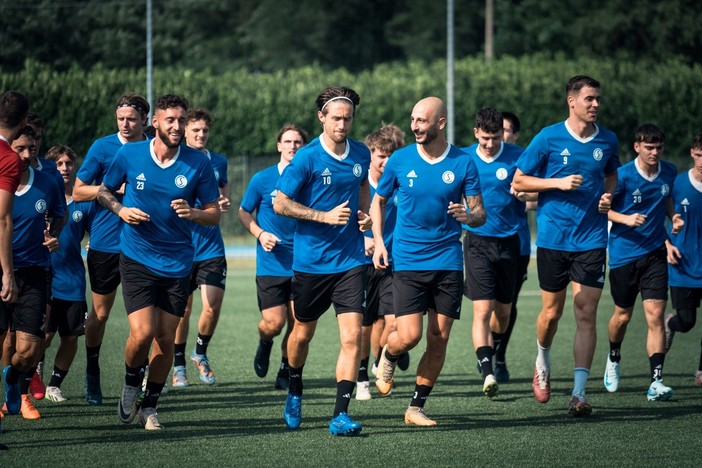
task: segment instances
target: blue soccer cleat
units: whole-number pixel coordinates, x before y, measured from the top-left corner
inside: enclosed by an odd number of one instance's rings
[[[329,428],[330,433],[335,436],[353,436],[358,435],[362,431],[362,427],[360,423],[353,421],[347,413],[342,412],[330,421]]]
[[[18,382],[12,385],[7,383],[7,374],[10,368],[9,365],[4,368],[3,373],[3,377],[5,381],[5,390],[6,406],[8,414],[17,414],[20,412],[21,406],[22,401]]]
[[[295,430],[299,428],[301,424],[301,408],[302,396],[293,395],[288,393],[285,406],[284,415],[285,423],[288,429]]]

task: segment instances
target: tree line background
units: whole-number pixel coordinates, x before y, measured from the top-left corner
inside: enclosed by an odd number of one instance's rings
[[[415,101],[428,95],[445,96],[446,58],[446,6],[444,0],[349,0],[331,5],[320,0],[228,0],[154,0],[154,96],[172,92],[186,96],[193,106],[207,106],[215,116],[209,147],[229,156],[233,204],[238,204],[252,173],[276,161],[274,137],[282,124],[291,121],[301,124],[314,137],[319,131],[313,100],[326,85],[350,85],[362,96],[351,137],[361,140],[383,122],[399,124],[411,139],[408,116]],[[618,1],[495,0],[495,59],[487,63],[483,57],[484,1],[456,0],[455,131],[457,146],[472,145],[474,113],[486,105],[517,113],[522,121],[522,144],[526,144],[540,128],[567,116],[563,86],[570,76],[586,73],[602,81],[603,104],[599,121],[619,135],[622,161],[632,158],[631,139],[635,128],[642,123],[655,123],[667,130],[666,156],[682,170],[689,167],[688,146],[693,135],[702,130],[698,111],[702,106],[702,25],[699,21],[702,2],[686,0],[624,2]],[[34,110],[47,120],[43,150],[56,143],[69,144],[82,156],[95,138],[115,132],[113,105],[124,91],[145,92],[145,0],[63,1],[0,0],[0,90],[19,89],[28,94]],[[228,236],[244,233],[234,217],[224,217],[223,229]]]

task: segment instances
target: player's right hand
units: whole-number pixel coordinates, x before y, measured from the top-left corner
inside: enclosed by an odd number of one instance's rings
[[[129,224],[136,225],[140,224],[142,222],[146,222],[150,221],[150,216],[146,213],[137,208],[123,207],[118,213],[119,217],[125,222]]]
[[[351,209],[348,207],[349,201],[347,200],[330,211],[326,212],[324,219],[326,224],[337,225],[343,225],[347,224],[350,218],[351,214]]]
[[[579,189],[583,181],[583,177],[580,175],[574,174],[560,179],[561,184],[560,185],[560,189],[564,191],[571,191]]]
[[[642,226],[645,222],[647,218],[647,215],[638,213],[633,213],[635,214],[629,215],[626,218],[626,223],[625,223],[627,226],[636,227]]]
[[[267,231],[265,231],[259,236],[258,240],[263,248],[265,252],[270,252],[274,249],[276,245],[280,240],[276,235]]]
[[[373,263],[375,268],[380,270],[388,268],[389,264],[388,252],[383,242],[379,242],[375,244],[373,256]]]

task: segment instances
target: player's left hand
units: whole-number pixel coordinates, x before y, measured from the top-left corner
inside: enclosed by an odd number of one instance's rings
[[[462,203],[455,203],[451,201],[448,206],[448,209],[447,213],[451,215],[460,223],[465,224],[468,222],[468,216],[466,206]]]
[[[372,229],[372,220],[369,215],[365,213],[358,209],[357,213],[357,217],[360,231],[364,232],[368,231]]]
[[[52,237],[49,233],[48,229],[44,231],[44,242],[42,243],[51,253],[55,252],[59,249],[60,245],[58,240],[56,237]]]
[[[373,256],[375,248],[375,243],[373,238],[371,237],[364,236],[364,245],[365,255],[371,257]]]
[[[681,214],[677,213],[676,212],[671,219],[672,223],[672,228],[671,233],[674,234],[678,234],[681,230],[685,224]]]
[[[610,210],[612,201],[612,194],[608,192],[604,192],[606,193],[603,193],[600,199],[598,206],[598,211],[601,213],[606,213]]]
[[[227,198],[222,195],[221,194],[218,200],[219,207],[221,212],[227,212],[230,210],[231,206],[231,201]]]

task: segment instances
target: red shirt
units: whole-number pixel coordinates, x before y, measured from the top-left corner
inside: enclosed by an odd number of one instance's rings
[[[19,184],[22,171],[22,164],[21,159],[18,154],[14,151],[6,140],[0,137],[0,189],[14,194]]]

